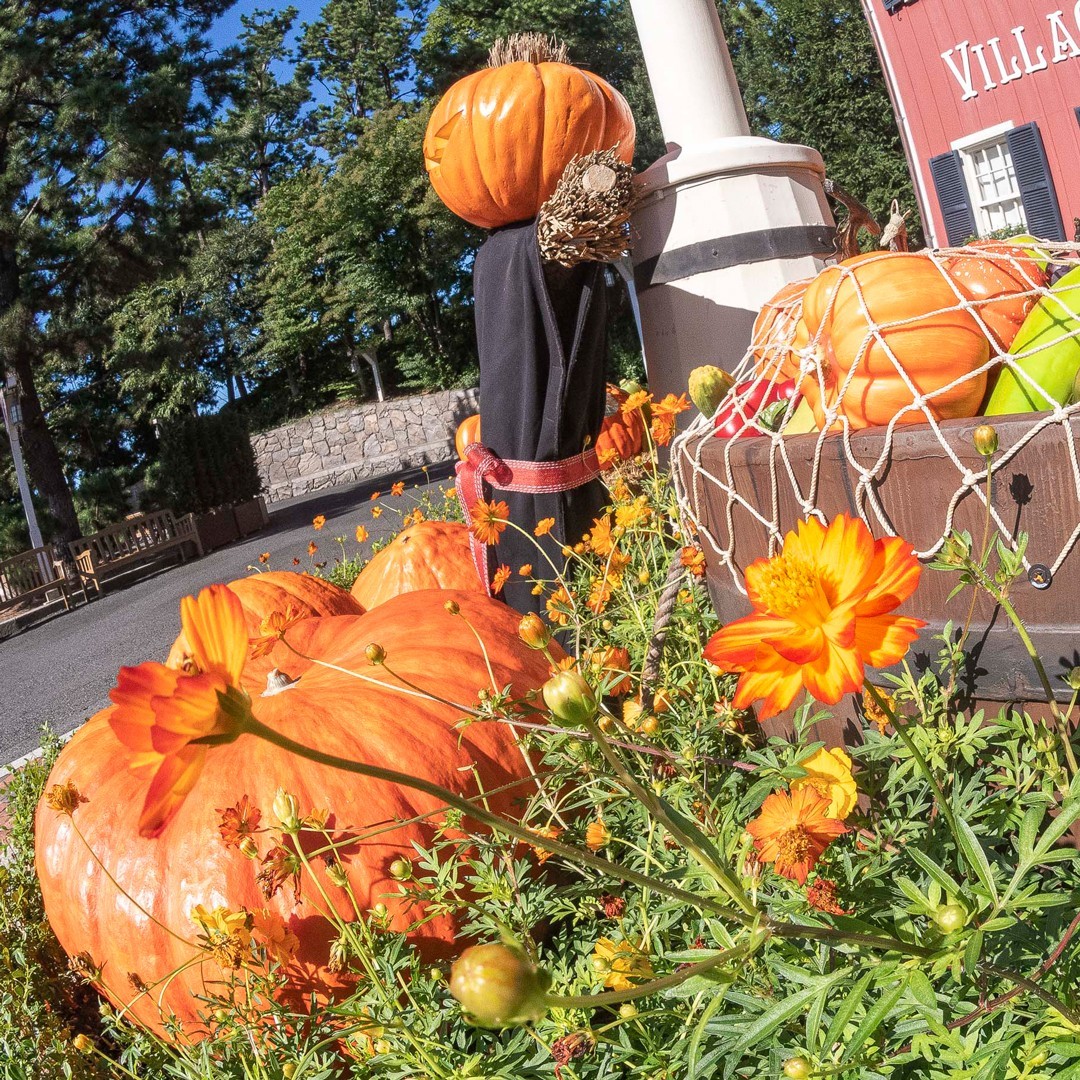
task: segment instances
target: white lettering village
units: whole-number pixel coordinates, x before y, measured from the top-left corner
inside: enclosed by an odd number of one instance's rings
[[[1045,15],[1045,26],[1029,29],[1022,25],[1013,27],[1006,36],[993,36],[984,43],[961,42],[940,55],[962,90],[961,101],[977,97],[980,91],[990,91],[1030,74],[1047,69],[1050,65],[1080,57],[1080,0],[1078,0],[1068,21],[1061,9]]]

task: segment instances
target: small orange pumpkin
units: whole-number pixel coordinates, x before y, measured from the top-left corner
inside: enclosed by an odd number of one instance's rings
[[[635,124],[627,101],[603,79],[563,61],[566,53],[554,50],[540,35],[530,35],[493,50],[492,66],[455,82],[438,103],[429,120],[423,146],[425,163],[431,183],[446,206],[463,219],[487,229],[533,218],[553,192],[571,158],[616,147],[618,156],[629,164],[634,152]]]
[[[798,378],[800,369],[798,350],[805,348],[809,341],[809,334],[805,323],[801,318],[804,295],[812,279],[801,279],[786,284],[769,300],[763,305],[754,323],[751,342],[759,373],[766,378],[778,377],[784,379]]]
[[[620,407],[630,396],[619,387],[609,383],[606,394],[616,403],[616,409],[604,419],[595,444],[600,466],[603,471],[608,471],[621,461],[629,460],[641,452],[646,437],[646,427],[641,408],[624,413]]]
[[[251,637],[258,636],[262,621],[274,611],[284,612],[291,607],[298,616],[309,617],[363,614],[365,609],[349,592],[327,580],[308,574],[289,571],[273,571],[253,574],[227,583],[240,600]],[[172,645],[166,663],[171,667],[182,668],[185,657],[191,650],[182,631]],[[264,679],[272,666],[265,657],[248,661],[248,671],[256,678]]]
[[[481,441],[481,423],[479,414],[475,414],[464,419],[457,427],[455,437],[455,449],[459,460],[465,460],[465,452],[468,446]]]
[[[458,589],[473,592],[485,592],[484,584],[480,580],[472,558],[467,527],[459,522],[423,521],[407,528],[369,561],[355,581],[351,590],[353,600],[366,610],[371,610],[394,596],[422,589]]]
[[[924,253],[865,253],[823,270],[806,289],[802,315],[811,341],[821,332],[819,354],[820,384],[817,371],[811,373],[799,384],[821,428],[825,422],[824,409],[836,404],[853,429],[887,424],[915,398],[882,342],[886,343],[920,395],[932,395],[926,406],[937,419],[975,416],[986,390],[987,373],[968,378],[942,394],[943,387],[983,366],[989,357],[989,342],[972,316],[961,308],[949,279]],[[922,410],[911,410],[898,418],[901,424],[926,422]],[[840,392],[852,370],[852,377],[840,398]],[[871,322],[879,328],[880,340],[872,331]]]

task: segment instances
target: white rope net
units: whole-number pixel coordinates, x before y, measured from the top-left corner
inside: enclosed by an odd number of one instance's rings
[[[971,446],[971,428],[980,422],[1008,428],[1010,435],[992,461],[995,477],[1021,462],[1037,476],[1048,455],[1060,455],[1068,464],[1073,504],[1045,507],[1047,513],[1074,512],[1075,519],[1039,534],[1026,520],[1030,541],[1024,568],[1043,563],[1055,575],[1080,539],[1080,379],[1073,385],[1080,363],[1080,244],[1046,243],[1025,238],[930,251],[872,253],[829,267],[811,281],[790,284],[761,310],[750,347],[734,373],[736,384],[713,417],[699,416],[672,446],[672,464],[680,512],[697,531],[711,563],[726,567],[741,592],[746,563],[759,556],[763,530],[771,556],[800,516],[828,520],[822,493],[839,488],[875,536],[896,534],[898,517],[911,521],[914,502],[919,526],[911,536],[920,560],[930,560],[969,510],[986,513],[985,464]],[[902,490],[890,475],[896,461],[916,446],[935,460],[935,482],[924,492]],[[994,497],[989,511],[995,527],[1016,550],[1018,518]],[[797,398],[762,409],[790,379],[797,385]],[[956,477],[941,488],[940,469]],[[737,437],[713,438],[719,426]]]

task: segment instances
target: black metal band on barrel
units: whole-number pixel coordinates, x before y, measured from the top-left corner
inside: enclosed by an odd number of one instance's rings
[[[835,231],[832,226],[821,224],[789,226],[739,234],[734,236],[702,241],[645,259],[635,267],[635,284],[638,291],[707,272],[776,258],[827,257],[835,254]]]

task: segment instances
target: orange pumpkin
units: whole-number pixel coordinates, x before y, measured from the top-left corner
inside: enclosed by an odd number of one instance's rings
[[[800,369],[798,350],[805,348],[809,341],[809,332],[801,317],[804,294],[812,279],[801,279],[784,285],[774,296],[763,305],[754,323],[751,342],[759,373],[766,378],[792,379],[798,377]]]
[[[400,594],[425,589],[457,589],[485,592],[472,559],[467,526],[460,523],[436,521],[423,521],[407,528],[370,560],[352,585],[352,597],[367,611]]]
[[[481,441],[481,423],[479,413],[468,417],[457,426],[455,437],[455,447],[457,455],[460,460],[465,460],[465,452],[468,446]]]
[[[1048,274],[1032,254],[1014,245],[997,240],[984,240],[970,243],[963,252],[945,258],[942,265],[965,297],[977,304],[977,309],[1000,352],[1007,352],[1027,316],[1039,298],[1037,291],[1048,283]]]
[[[646,438],[646,424],[641,409],[635,409],[628,413],[622,412],[621,406],[630,396],[618,386],[607,384],[607,395],[615,401],[616,409],[604,419],[595,444],[601,469],[606,472],[622,461],[629,460],[641,452]]]
[[[457,81],[441,99],[430,117],[423,145],[427,173],[438,195],[453,212],[475,225],[491,229],[534,217],[553,192],[571,158],[618,146],[617,155],[629,164],[634,153],[635,125],[627,101],[602,78],[567,63],[549,59],[554,54],[533,48],[529,59],[495,65]]]
[[[298,894],[291,883],[265,890],[257,879],[261,865],[218,837],[223,811],[246,797],[262,812],[261,828],[276,826],[272,805],[279,785],[295,797],[302,816],[320,807],[329,811],[328,827],[337,841],[353,840],[337,849],[341,867],[362,912],[384,902],[392,929],[403,932],[426,913],[421,903],[402,897],[389,869],[394,860],[416,858],[412,843],[430,845],[433,825],[411,820],[427,813],[438,821],[440,801],[419,792],[308,762],[249,735],[212,749],[190,794],[156,839],[140,837],[137,827],[150,776],[133,768],[136,754],[116,740],[105,709],[77,731],[54,764],[49,784],[72,782],[87,800],[70,818],[40,803],[36,821],[36,867],[50,924],[69,956],[86,952],[102,970],[101,985],[111,1000],[145,1025],[165,1035],[163,1016],[172,1013],[183,1023],[183,1039],[203,1036],[200,995],[226,991],[227,972],[200,944],[190,913],[196,905],[256,913],[266,909],[299,939],[299,950],[288,965],[287,1000],[306,1009],[312,993],[325,1000],[350,991],[349,981],[328,966],[335,929],[319,912],[328,901],[346,921],[356,917],[346,890],[334,884],[321,857],[300,873]],[[306,660],[279,642],[270,656],[295,682],[271,696],[249,667],[241,679],[260,721],[310,747],[419,776],[471,798],[482,788],[496,813],[512,814],[516,799],[529,794],[529,767],[508,724],[479,721],[460,728],[460,710],[403,692],[394,674],[367,662],[364,649],[370,642],[380,642],[395,673],[449,701],[476,702],[479,689],[512,684],[515,696],[540,687],[548,676],[548,660],[519,641],[516,614],[499,602],[472,593],[416,592],[396,598],[366,615],[313,618],[294,625],[286,636],[300,653],[364,674],[365,682]],[[452,917],[428,911],[432,917],[411,936],[428,957],[450,951],[456,930]],[[253,836],[264,860],[278,840],[277,831]],[[127,900],[89,852],[87,844],[128,896]],[[449,595],[460,605],[461,617],[443,609]],[[462,616],[475,629],[485,648],[463,625]],[[522,781],[506,793],[495,789]]]
[[[263,619],[275,611],[284,612],[290,605],[297,614],[309,617],[362,614],[365,609],[350,593],[329,581],[309,574],[286,571],[273,571],[250,575],[227,583],[241,601],[249,633],[253,637],[257,636]],[[166,663],[172,667],[181,667],[190,648],[182,631],[171,647]],[[248,662],[249,670],[264,680],[273,665],[264,656]]]
[[[948,277],[923,253],[862,254],[826,269],[806,288],[802,313],[810,340],[817,341],[820,373],[812,372],[799,384],[821,428],[825,421],[824,408],[838,404],[840,413],[854,429],[887,424],[915,398],[896,366],[900,364],[920,395],[930,396],[926,406],[937,419],[975,416],[986,389],[987,373],[972,376],[942,394],[943,388],[987,363],[990,344],[969,312],[956,307],[957,297]],[[926,422],[922,410],[911,410],[898,418],[901,424]],[[879,328],[880,340],[872,333],[871,322]],[[851,380],[839,395],[851,372]]]

